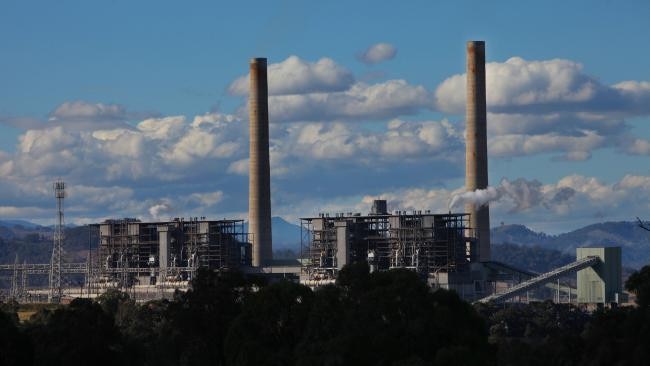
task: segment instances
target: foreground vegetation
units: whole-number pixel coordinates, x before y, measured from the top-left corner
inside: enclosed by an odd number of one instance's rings
[[[193,289],[185,293],[177,293],[172,301],[154,301],[140,306],[118,291],[106,293],[96,301],[76,299],[68,306],[39,309],[27,322],[18,322],[15,305],[3,303],[0,315],[0,365],[414,365],[644,365],[650,356],[646,343],[650,336],[650,266],[630,277],[627,286],[638,295],[639,307],[609,310],[588,314],[573,306],[542,303],[502,307],[473,306],[460,300],[455,293],[442,290],[431,292],[413,272],[395,271],[369,274],[365,264],[346,267],[340,274],[337,284],[312,291],[307,287],[287,282],[268,284],[258,278],[246,277],[239,273],[202,272],[193,283]]]

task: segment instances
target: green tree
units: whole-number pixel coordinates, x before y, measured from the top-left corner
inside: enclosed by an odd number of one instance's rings
[[[19,366],[32,364],[32,357],[31,344],[29,338],[25,336],[19,328],[18,318],[15,312],[10,313],[3,310],[9,307],[4,304],[0,303],[0,365],[12,366],[14,365]]]
[[[116,289],[108,289],[108,290],[99,296],[98,296],[96,300],[107,314],[114,316],[118,311],[119,306],[123,303],[129,300],[129,295]]]
[[[642,307],[648,307],[650,304],[650,266],[645,266],[640,270],[635,272],[630,276],[626,282],[625,286],[627,290],[635,294],[637,304]]]
[[[34,348],[34,360],[36,365],[86,365],[91,363],[101,365],[112,365],[121,363],[121,337],[114,325],[112,317],[103,311],[99,304],[85,299],[74,299],[69,306],[59,308],[53,311],[42,310],[28,321],[26,332],[31,337]]]
[[[172,301],[154,301],[141,306],[123,301],[116,314],[116,320],[125,337],[130,351],[141,364],[150,365],[225,365],[224,346],[224,339],[233,320],[241,313],[244,301],[254,290],[264,286],[264,281],[253,277],[247,277],[238,272],[201,270],[191,283],[191,289],[184,293],[178,292]]]
[[[310,311],[313,294],[308,287],[287,281],[283,281],[268,286],[247,298],[242,313],[235,319],[226,338],[225,347],[228,365],[295,365],[295,348],[302,338],[304,327]]]
[[[491,359],[485,326],[479,315],[453,292],[442,290],[432,292],[415,272],[404,270],[369,273],[367,263],[348,265],[340,273],[336,285],[317,290],[302,341],[297,350],[298,365],[402,365],[439,364],[476,365],[491,364]]]

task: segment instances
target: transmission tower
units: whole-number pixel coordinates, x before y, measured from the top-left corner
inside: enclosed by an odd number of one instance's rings
[[[62,297],[61,265],[62,265],[63,254],[64,230],[64,206],[63,206],[65,195],[65,183],[59,179],[53,185],[55,196],[57,203],[57,220],[55,224],[53,242],[53,247],[50,268],[50,290],[49,299],[51,303],[59,303]]]

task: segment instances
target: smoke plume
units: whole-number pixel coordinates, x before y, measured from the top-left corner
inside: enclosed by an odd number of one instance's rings
[[[472,203],[478,207],[483,206],[492,201],[499,199],[501,194],[498,189],[492,187],[488,187],[485,189],[478,189],[474,191],[470,191],[459,194],[453,196],[449,204],[449,210],[451,211],[457,204],[462,203]]]
[[[465,192],[452,196],[449,205],[450,211],[459,205],[469,203],[480,207],[492,202],[506,200],[512,204],[510,212],[521,212],[535,207],[540,206],[550,209],[554,206],[565,204],[568,201],[575,195],[575,190],[568,187],[564,187],[552,189],[545,189],[541,182],[534,180],[530,181],[520,178],[510,181],[504,178],[500,182],[499,186]]]

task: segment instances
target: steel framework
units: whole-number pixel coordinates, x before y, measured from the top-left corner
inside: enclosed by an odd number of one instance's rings
[[[57,203],[57,218],[54,229],[52,254],[50,264],[50,268],[49,285],[50,289],[49,300],[52,303],[56,303],[60,302],[62,295],[61,270],[64,253],[63,242],[64,244],[64,199],[66,195],[64,181],[58,180],[53,185],[54,192]]]
[[[396,215],[386,214],[372,214],[364,216],[357,214],[321,214],[317,217],[301,218],[301,257],[304,261],[303,276],[310,281],[330,280],[335,278],[338,271],[347,263],[367,261],[371,271],[404,268],[413,270],[424,275],[439,272],[453,272],[465,269],[476,256],[475,239],[469,234],[473,231],[468,227],[469,215],[464,213],[452,214],[432,214],[428,212],[415,211],[410,214],[398,210]]]
[[[89,270],[91,281],[88,291],[96,291],[106,287],[116,287],[126,291],[135,291],[135,286],[141,285],[176,286],[186,286],[199,268],[205,268],[221,270],[238,267],[243,264],[250,264],[250,246],[243,220],[224,220],[210,221],[203,218],[190,218],[189,220],[177,219],[167,222],[143,222],[133,219],[109,220],[93,226],[99,234],[99,247],[94,260],[89,260]]]

